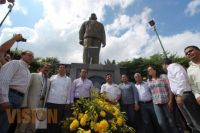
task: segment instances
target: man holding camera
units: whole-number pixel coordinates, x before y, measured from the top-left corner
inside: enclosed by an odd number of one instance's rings
[[[29,69],[29,64],[31,64],[33,60],[33,53],[30,51],[25,51],[21,53],[21,59],[19,60],[13,60],[9,62],[2,66],[0,74],[0,126],[0,133],[6,133],[8,129],[13,131],[14,130],[16,125],[13,121],[13,123],[8,123],[8,117],[6,112],[13,111],[10,109],[19,109],[21,106],[24,96],[27,91],[28,86],[30,81],[30,77],[31,77]],[[10,125],[10,129],[9,127]]]
[[[26,42],[26,38],[25,40],[21,34],[14,34],[12,38],[3,43],[0,47],[0,64],[3,65],[7,62],[6,57],[7,53],[6,55],[7,51],[9,51],[11,47],[12,47],[15,42],[20,42],[18,41]]]

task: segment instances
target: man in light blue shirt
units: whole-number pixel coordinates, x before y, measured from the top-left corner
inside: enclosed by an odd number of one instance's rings
[[[81,68],[80,77],[80,78],[74,80],[72,84],[72,88],[71,91],[72,89],[71,94],[72,92],[71,96],[71,100],[73,103],[75,99],[75,101],[82,97],[86,98],[90,98],[91,94],[91,90],[93,86],[92,81],[87,78],[87,73],[88,73],[87,69],[83,68],[82,70]]]

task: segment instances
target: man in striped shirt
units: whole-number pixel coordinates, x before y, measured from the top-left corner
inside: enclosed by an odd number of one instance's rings
[[[33,60],[33,53],[30,51],[25,51],[21,53],[21,59],[19,60],[13,60],[9,62],[2,66],[0,73],[0,126],[0,133],[6,133],[8,129],[9,125],[7,116],[6,111],[6,109],[13,108],[20,108],[21,105],[28,86],[29,85],[30,77],[29,64],[31,64]]]

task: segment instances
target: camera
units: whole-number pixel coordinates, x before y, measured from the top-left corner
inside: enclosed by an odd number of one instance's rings
[[[23,38],[19,41],[26,42],[27,39],[26,39],[22,37]]]
[[[27,42],[25,41],[28,40],[22,37],[21,39],[17,40],[17,42],[21,42],[19,41],[23,42]]]

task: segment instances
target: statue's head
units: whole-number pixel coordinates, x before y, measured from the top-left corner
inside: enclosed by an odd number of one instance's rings
[[[94,13],[92,13],[89,19],[92,20],[97,20],[96,14]]]

